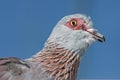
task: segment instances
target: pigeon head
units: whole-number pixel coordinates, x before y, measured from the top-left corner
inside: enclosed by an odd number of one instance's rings
[[[71,49],[76,51],[76,50],[78,51],[82,49],[84,50],[85,49],[91,44],[97,40],[101,42],[104,42],[105,40],[104,36],[97,31],[97,30],[93,28],[93,24],[91,19],[85,15],[81,14],[72,14],[74,15],[69,15],[62,18],[57,24],[53,30],[52,33],[48,39],[48,43],[50,41],[56,42],[55,43],[59,44],[64,47],[68,49]]]

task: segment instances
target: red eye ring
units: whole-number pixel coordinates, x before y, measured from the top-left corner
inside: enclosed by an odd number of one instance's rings
[[[68,27],[73,30],[79,30],[83,28],[84,24],[84,20],[79,18],[72,18],[70,21],[66,22],[65,26]]]

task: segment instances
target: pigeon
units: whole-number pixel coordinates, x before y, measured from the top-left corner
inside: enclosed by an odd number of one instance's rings
[[[104,36],[97,31],[97,30],[93,28],[93,23],[90,17],[83,14],[81,14],[77,13],[79,14],[74,14],[63,17],[56,25],[52,31],[49,37],[45,43],[43,49],[31,57],[23,60],[15,57],[12,57],[0,58],[0,80],[76,80],[77,78],[77,73],[80,61],[84,54],[86,50],[93,42],[97,41],[104,42],[105,40]]]

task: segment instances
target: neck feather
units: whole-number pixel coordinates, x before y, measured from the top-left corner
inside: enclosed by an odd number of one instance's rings
[[[59,45],[57,44],[52,43],[54,42],[49,42],[51,43],[47,43],[45,47],[41,52],[34,56],[32,60],[39,61],[39,64],[42,65],[46,73],[47,72],[51,77],[55,78],[55,80],[76,80],[78,67],[79,67],[79,58],[80,58],[78,54],[74,51],[66,49],[63,47],[59,47]]]

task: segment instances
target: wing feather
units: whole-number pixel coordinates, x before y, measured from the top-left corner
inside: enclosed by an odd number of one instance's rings
[[[21,75],[29,70],[30,67],[28,66],[30,65],[26,64],[28,63],[18,58],[12,57],[8,57],[10,58],[1,58],[0,61],[0,80],[22,80],[22,76]]]

